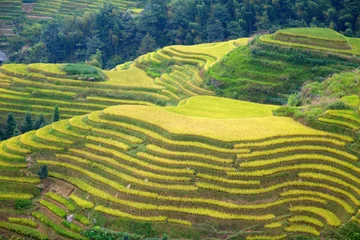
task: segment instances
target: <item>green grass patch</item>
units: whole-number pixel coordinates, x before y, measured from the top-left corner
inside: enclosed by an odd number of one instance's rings
[[[66,74],[71,76],[77,79],[87,81],[102,81],[106,80],[106,75],[99,69],[95,67],[84,64],[66,64],[59,69],[67,73]]]
[[[168,107],[164,110],[188,116],[193,116],[224,119],[222,118],[251,118],[268,117],[273,116],[272,110],[276,110],[279,106],[260,104],[223,98],[207,96],[199,96],[186,99],[180,102],[179,106],[175,107]]]

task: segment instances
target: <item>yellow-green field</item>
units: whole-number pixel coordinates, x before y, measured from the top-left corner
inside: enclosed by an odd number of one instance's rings
[[[51,116],[54,105],[59,105],[62,120],[0,142],[0,233],[7,237],[17,237],[33,239],[87,239],[81,231],[97,226],[118,231],[129,232],[145,228],[155,237],[165,232],[173,239],[264,239],[268,240],[287,239],[298,235],[326,238],[344,224],[359,219],[360,189],[358,153],[349,148],[357,138],[313,129],[289,117],[280,117],[273,114],[280,106],[260,104],[218,97],[204,82],[204,72],[238,46],[245,45],[249,39],[238,39],[232,41],[191,46],[170,46],[141,56],[133,62],[122,64],[111,70],[101,72],[107,77],[104,81],[93,82],[67,75],[58,64],[7,64],[0,67],[0,111],[2,119],[11,111],[20,120],[28,110],[34,115],[43,114]],[[353,110],[328,110],[315,121],[356,131],[360,128],[360,120],[357,116],[359,101],[357,94],[341,98],[344,103],[353,106]],[[38,174],[40,167],[45,165],[48,169],[48,178],[41,180]],[[33,205],[24,209],[13,209],[19,205],[29,203]],[[72,213],[74,220],[70,223],[65,219]]]
[[[40,209],[33,213],[36,225],[31,234],[52,234],[52,230],[45,233],[42,229],[45,224],[55,231],[57,225],[70,211],[82,216],[73,222],[82,230],[88,216],[97,218],[102,215],[110,219],[108,227],[115,227],[110,223],[120,219],[127,219],[131,221],[151,221],[160,229],[168,228],[191,233],[199,223],[211,224],[232,234],[257,224],[257,233],[247,232],[242,235],[247,239],[255,239],[259,236],[269,239],[285,238],[297,233],[320,236],[339,226],[357,212],[357,208],[360,204],[360,182],[356,176],[360,171],[357,165],[358,157],[348,152],[344,146],[353,140],[344,136],[311,129],[289,118],[272,116],[272,110],[278,107],[212,97],[193,97],[176,107],[127,105],[115,106],[80,117],[72,118],[3,142],[1,146],[1,166],[30,172],[25,176],[11,177],[4,171],[0,179],[8,184],[19,182],[34,184],[40,182],[25,163],[25,158],[36,164],[48,166],[50,181],[53,191],[40,196]],[[4,190],[2,198],[13,199],[22,198],[32,198],[36,195],[25,191]],[[75,227],[67,229],[65,224],[56,233],[76,239],[82,239]],[[13,224],[5,219],[0,228],[13,229]],[[175,237],[181,236],[174,231]]]
[[[248,102],[229,99],[225,98],[221,98],[208,96],[199,96],[183,100],[179,104],[179,106],[173,107],[169,107],[165,108],[165,110],[183,115],[200,117],[215,118],[223,119],[236,118],[251,118],[268,117],[273,116],[272,111],[277,109],[280,107],[273,105],[267,105]]]

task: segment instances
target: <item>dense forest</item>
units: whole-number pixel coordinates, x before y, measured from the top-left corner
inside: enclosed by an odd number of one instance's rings
[[[64,18],[54,18],[54,20],[26,21],[18,20],[17,29],[19,36],[12,40],[9,47],[10,61],[27,63],[36,62],[87,62],[92,65],[104,68],[111,68],[120,63],[125,62],[145,53],[167,45],[180,44],[193,44],[231,39],[242,37],[248,37],[258,33],[273,32],[280,28],[313,26],[328,27],[351,37],[360,37],[360,0],[268,0],[264,1],[252,0],[175,0],[171,1],[157,0],[149,0],[140,14],[135,15],[130,12],[121,11],[109,3],[97,12],[91,13],[85,13],[82,17],[76,16]]]

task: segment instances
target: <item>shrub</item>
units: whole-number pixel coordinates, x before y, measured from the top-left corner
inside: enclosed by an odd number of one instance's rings
[[[15,202],[15,209],[19,209],[19,210],[23,209],[27,209],[30,208],[31,204],[32,206],[32,201],[28,199],[17,199]]]
[[[37,173],[41,180],[46,179],[48,176],[48,169],[47,165],[42,165],[40,169]]]
[[[90,81],[102,81],[106,79],[106,77],[104,73],[99,69],[95,67],[89,65],[83,64],[67,64],[63,66],[61,70],[65,71],[67,74],[72,76],[77,79],[81,80]]]
[[[348,106],[342,101],[340,100],[329,104],[326,108],[326,110],[341,110],[350,109],[352,108]]]

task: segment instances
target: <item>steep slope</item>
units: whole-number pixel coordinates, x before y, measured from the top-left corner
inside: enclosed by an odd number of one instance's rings
[[[294,234],[325,235],[345,222],[356,213],[359,205],[359,181],[356,176],[360,171],[357,165],[358,157],[348,152],[344,146],[353,140],[351,138],[312,129],[302,125],[289,118],[272,116],[268,111],[277,107],[258,104],[255,111],[249,110],[249,103],[210,97],[197,97],[186,105],[179,106],[180,111],[154,106],[125,105],[111,107],[104,110],[58,122],[46,127],[3,142],[1,150],[2,180],[11,184],[18,182],[38,183],[31,173],[26,177],[14,177],[6,174],[6,168],[18,172],[35,172],[39,165],[48,165],[50,179],[46,181],[45,193],[51,189],[66,199],[52,201],[48,194],[41,196],[40,207],[33,215],[40,226],[47,225],[48,221],[58,225],[67,214],[64,205],[66,201],[84,207],[81,211],[76,207],[76,213],[98,219],[107,216],[107,227],[116,228],[119,219],[152,222],[155,229],[167,229],[172,237],[194,238],[200,224],[207,224],[216,229],[227,229],[221,232],[208,231],[201,236],[221,238],[239,233],[248,239],[282,239]],[[239,115],[235,116],[231,109],[222,111],[221,118],[202,117],[207,115],[202,104],[217,100],[225,106],[230,104],[239,109]],[[25,191],[9,189],[2,190],[3,197],[15,199],[20,196],[31,199],[38,194],[26,195]],[[199,112],[194,111],[194,104],[199,106]],[[74,231],[74,239],[82,239]],[[59,206],[56,201],[63,201]]]
[[[108,78],[104,81],[96,82],[90,81],[85,77],[74,77],[61,70],[65,64],[10,64],[1,66],[0,71],[0,107],[1,117],[5,118],[8,112],[13,112],[19,118],[27,111],[31,111],[33,115],[44,114],[50,117],[55,104],[60,107],[62,119],[103,109],[109,106],[121,104],[160,105],[176,105],[180,100],[191,96],[202,95],[213,95],[213,92],[203,87],[202,69],[206,69],[240,44],[246,44],[247,39],[240,39],[227,42],[183,47],[179,46],[167,47],[158,51],[140,57],[133,63],[122,64],[109,71],[102,72]],[[154,77],[148,70],[149,66],[154,66],[167,70],[158,73]],[[198,51],[208,52],[206,54]]]
[[[272,35],[262,35],[254,39],[249,46],[245,46],[237,49],[224,58],[216,64],[208,71],[206,79],[209,84],[213,85],[218,95],[243,100],[249,100],[257,102],[284,104],[289,94],[296,92],[304,82],[315,80],[320,81],[326,79],[329,75],[343,71],[355,69],[360,66],[360,44],[359,39],[347,38],[333,30],[327,29],[308,28],[304,29],[289,29],[281,30]]]

